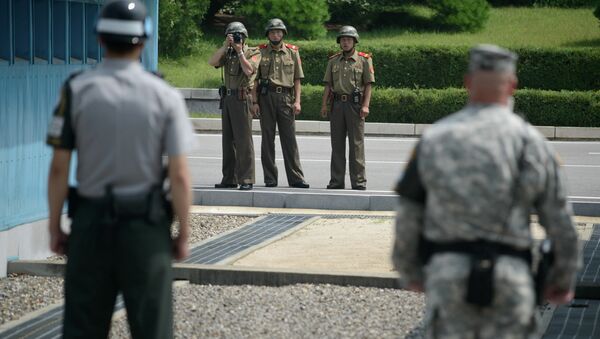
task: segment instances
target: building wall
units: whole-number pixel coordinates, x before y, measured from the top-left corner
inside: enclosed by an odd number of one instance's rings
[[[98,11],[104,0],[0,0],[0,267],[4,265],[3,256],[26,258],[17,253],[23,253],[28,257],[44,252],[36,250],[35,246],[47,246],[46,238],[37,236],[32,240],[32,233],[46,231],[38,225],[47,215],[46,188],[51,149],[44,144],[47,128],[63,82],[73,71],[94,67],[101,59],[102,53],[93,30]],[[147,69],[155,70],[157,66],[157,33],[147,43],[141,60]],[[158,25],[158,0],[145,0],[154,22],[155,32]],[[35,231],[8,231],[21,226]],[[8,247],[19,249],[16,254],[8,252]]]

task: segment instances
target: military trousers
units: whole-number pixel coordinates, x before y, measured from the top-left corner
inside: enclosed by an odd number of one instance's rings
[[[93,203],[80,202],[74,216],[68,241],[67,260],[65,280],[65,307],[63,333],[64,338],[108,338],[109,331],[117,294],[122,293],[133,338],[173,338],[172,294],[172,253],[170,233],[170,223],[165,219],[152,223],[143,218],[130,219],[113,223],[107,221],[105,209]]]
[[[250,109],[250,100],[247,98],[242,100],[233,94],[224,98],[222,113],[222,148],[223,152],[222,169],[223,176],[221,183],[226,184],[254,184],[255,180],[255,161],[254,146],[252,136],[252,115]]]
[[[276,127],[278,128],[288,184],[291,185],[305,181],[300,162],[298,148],[296,139],[295,120],[295,116],[293,110],[293,96],[287,92],[279,93],[268,90],[267,94],[259,96],[260,112],[261,113],[260,120],[262,134],[261,153],[261,159],[264,175],[264,180],[265,184],[278,184],[278,170],[275,161],[275,137]]]
[[[481,307],[470,304],[465,301],[468,277],[470,272],[470,259],[467,255],[452,253],[434,254],[425,269],[425,288],[427,299],[425,320],[426,338],[445,339],[506,339],[539,338],[539,320],[535,310],[535,294],[532,275],[530,271],[529,263],[522,259],[508,256],[499,256],[496,262],[494,272],[494,296],[490,307]]]
[[[350,181],[353,188],[357,187],[366,186],[365,154],[364,149],[364,118],[360,118],[360,105],[351,103],[349,100],[345,102],[336,100],[333,105],[330,115],[331,152],[330,179],[329,185],[345,187],[346,158],[346,137],[348,140],[349,148],[348,157],[350,177]]]

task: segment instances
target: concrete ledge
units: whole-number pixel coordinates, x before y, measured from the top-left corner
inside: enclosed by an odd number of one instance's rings
[[[600,138],[600,128],[571,127],[556,127],[556,138],[575,139],[596,139]]]
[[[255,189],[251,191],[241,191],[234,189],[217,189],[201,187],[195,187],[193,191],[193,204],[209,206],[239,206],[256,207],[336,210],[379,211],[394,211],[398,203],[397,196],[390,191],[389,194],[372,194],[367,191],[357,192],[346,190],[342,193],[319,192],[322,190],[278,189]],[[600,201],[585,201],[569,198],[569,201],[572,205],[575,216],[600,217]]]
[[[308,270],[272,269],[217,265],[207,265],[175,263],[173,266],[175,279],[186,280],[196,284],[229,285],[246,285],[279,286],[294,284],[331,284],[335,285],[385,288],[399,288],[397,274],[393,272],[387,273],[356,273],[332,272]],[[9,273],[30,275],[62,277],[66,266],[64,262],[32,261],[16,261],[9,264]],[[580,284],[576,288],[576,297],[586,299],[600,299],[600,285]]]
[[[184,279],[196,284],[233,285],[240,285],[281,286],[295,284],[329,284],[347,286],[356,286],[386,288],[399,288],[396,273],[366,274],[336,273],[329,272],[269,269],[203,265],[183,264],[174,264],[174,270],[176,279]]]
[[[424,130],[431,124],[412,124],[367,122],[365,125],[365,135],[402,136],[412,136],[417,137],[423,134]],[[600,128],[570,127],[538,126],[534,126],[542,135],[549,139],[579,139],[596,140],[600,139]],[[328,121],[320,121],[296,120],[296,131],[299,133],[330,134],[330,126]],[[210,118],[192,118],[191,120],[196,131],[205,132],[221,132],[221,123],[220,119]],[[252,123],[252,128],[253,132],[260,132],[260,120],[254,119]]]
[[[211,100],[217,100],[217,102],[220,98],[218,93],[218,89],[206,89],[192,88],[191,91],[190,99]]]

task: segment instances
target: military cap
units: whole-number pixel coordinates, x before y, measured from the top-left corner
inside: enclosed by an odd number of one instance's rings
[[[248,34],[247,30],[244,25],[240,22],[234,21],[236,22],[233,22],[229,23],[225,31],[225,35],[236,33],[240,33],[244,35],[247,39],[248,35]]]
[[[473,72],[478,70],[500,72],[509,72],[514,73],[516,69],[516,63],[518,56],[514,53],[506,49],[501,48],[495,45],[481,44],[474,47],[470,50],[469,72]]]
[[[352,26],[342,26],[339,31],[336,40],[339,44],[341,37],[350,37],[354,38],[356,44],[357,43],[359,42],[359,35],[356,29]]]
[[[283,21],[282,20],[277,18],[274,18],[269,20],[265,28],[265,36],[268,36],[269,31],[274,30],[282,30],[286,36],[287,34],[287,29]]]

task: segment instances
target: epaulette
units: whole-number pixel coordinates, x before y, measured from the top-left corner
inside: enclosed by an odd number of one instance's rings
[[[264,49],[268,47],[268,45],[266,44],[262,44],[257,47],[260,49]]]
[[[371,56],[370,54],[362,52],[358,52],[358,55],[363,57],[366,58],[370,58]]]
[[[300,47],[290,44],[285,44],[286,47],[290,49],[295,50],[297,51],[299,48]]]
[[[332,55],[329,56],[329,59],[332,59],[341,55],[342,53],[343,52],[339,52],[337,53],[336,53]]]

